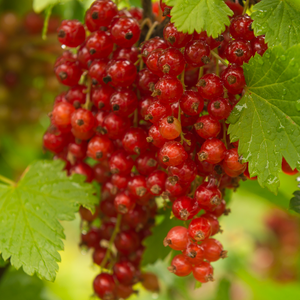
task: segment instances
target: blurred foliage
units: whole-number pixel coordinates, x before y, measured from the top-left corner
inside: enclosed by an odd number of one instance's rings
[[[170,260],[170,256],[151,265],[146,266],[145,270],[155,272],[160,280],[160,294],[148,292],[138,285],[140,292],[138,296],[133,295],[131,299],[150,300],[154,299],[163,300],[249,300],[300,299],[300,290],[299,279],[289,282],[279,282],[268,277],[268,273],[260,273],[254,266],[263,262],[257,259],[258,245],[273,243],[275,238],[265,224],[265,219],[275,207],[287,212],[289,205],[289,199],[297,187],[296,176],[292,177],[281,174],[281,186],[277,196],[262,188],[254,181],[243,182],[236,193],[227,193],[226,198],[233,213],[221,219],[221,225],[224,233],[218,237],[229,254],[228,259],[220,261],[214,264],[215,268],[216,281],[195,289],[195,282],[190,276],[186,278],[179,278],[168,272],[166,267]],[[65,250],[61,252],[62,260],[57,278],[55,283],[44,282],[34,277],[27,276],[22,270],[17,271],[12,268],[5,272],[0,281],[0,299],[7,300],[89,300],[92,296],[92,281],[99,271],[99,267],[92,264],[91,252],[86,252],[78,247],[80,239],[80,222],[79,217],[74,221],[70,223],[63,222],[67,238],[65,242]],[[0,170],[2,175],[14,179],[18,179],[25,167],[33,161],[37,159],[49,158],[49,154],[42,152],[42,135],[50,123],[47,114],[59,89],[48,91],[46,78],[43,72],[32,76],[28,76],[28,58],[25,56],[25,66],[21,72],[24,82],[20,93],[9,103],[15,113],[18,107],[17,103],[33,109],[41,108],[33,122],[24,122],[17,126],[13,126],[11,115],[3,122],[5,131],[0,129]],[[53,15],[64,18],[83,20],[85,10],[92,1],[71,0],[53,7]],[[13,11],[22,16],[32,10],[32,0],[0,0],[0,12]],[[52,74],[52,64],[56,55],[51,49],[48,56],[38,56],[42,53],[35,53],[38,68],[46,61],[50,66],[48,75]],[[30,103],[24,100],[24,87],[34,87],[38,93],[38,97]],[[152,251],[163,241],[151,241]],[[140,5],[140,0],[129,0],[131,5]],[[300,269],[299,259],[294,261],[295,268]],[[0,260],[0,274],[5,262]],[[120,5],[127,6],[129,1],[121,1]],[[0,57],[3,62],[3,53]]]

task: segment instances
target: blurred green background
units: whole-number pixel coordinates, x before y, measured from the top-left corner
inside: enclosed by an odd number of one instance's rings
[[[276,197],[265,189],[261,189],[255,181],[243,182],[238,190],[232,194],[232,198],[230,202],[231,214],[221,219],[221,225],[224,232],[217,237],[228,251],[228,259],[214,263],[216,280],[195,290],[195,282],[191,277],[179,278],[168,272],[166,268],[168,261],[159,261],[154,265],[148,266],[146,270],[156,273],[160,281],[160,294],[148,292],[138,285],[139,294],[130,298],[143,300],[158,299],[165,300],[182,299],[191,300],[195,299],[208,300],[255,300],[300,299],[299,255],[300,251],[299,221],[297,216],[288,214],[288,205],[293,192],[297,189],[296,176],[289,176],[282,174],[280,191]],[[32,0],[0,0],[0,174],[16,181],[26,166],[36,159],[51,158],[49,154],[42,151],[42,136],[49,124],[48,115],[55,97],[63,89],[57,83],[52,71],[53,62],[61,51],[54,34],[50,32],[46,41],[41,40],[41,23],[35,26],[40,28],[33,33],[31,25],[24,26],[32,7]],[[74,222],[64,222],[66,236],[65,251],[61,252],[62,261],[59,265],[59,271],[55,283],[45,282],[10,268],[0,280],[0,300],[87,300],[93,298],[92,281],[100,269],[92,264],[91,253],[79,248],[80,236],[80,221],[78,216]],[[55,27],[59,19],[76,18],[82,20],[85,9],[92,1],[79,1],[71,0],[64,4],[58,5],[53,9],[52,21]]]

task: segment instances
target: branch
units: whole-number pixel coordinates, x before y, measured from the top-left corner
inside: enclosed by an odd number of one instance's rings
[[[152,22],[155,20],[154,15],[152,9],[152,1],[150,0],[142,0],[143,14],[143,19],[149,18]]]

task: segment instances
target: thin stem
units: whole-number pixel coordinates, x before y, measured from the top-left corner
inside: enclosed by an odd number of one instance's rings
[[[88,110],[90,110],[91,102],[90,94],[91,90],[92,82],[90,78],[88,78],[87,83],[86,97],[86,101],[84,105],[84,108]]]
[[[204,68],[202,67],[200,67],[199,72],[198,80],[202,77],[204,72]]]
[[[15,186],[16,186],[16,182],[13,181],[1,175],[0,176],[0,181],[1,181],[8,184],[8,185]]]
[[[223,59],[216,53],[213,51],[211,51],[211,54],[220,61],[222,61],[220,62],[226,66],[228,66],[228,63]]]
[[[149,30],[145,38],[145,41],[149,40],[155,28],[159,23],[160,22],[155,21],[149,29]]]
[[[243,14],[245,14],[249,6],[250,0],[246,0],[245,6],[244,7]]]
[[[50,4],[46,10],[46,14],[44,22],[44,24],[42,32],[42,39],[45,40],[47,39],[47,33],[48,29],[49,21],[52,11],[54,4],[51,5]]]
[[[227,140],[227,130],[226,125],[224,120],[222,120],[223,134],[223,141],[227,149],[228,149]]]
[[[215,59],[216,67],[216,75],[219,76],[219,61],[216,57]],[[216,49],[212,51],[214,51],[214,54],[215,52],[218,56],[218,50]]]
[[[121,219],[122,221],[122,215],[120,214],[118,214],[117,221],[113,232],[111,238],[110,238],[108,247],[104,258],[100,266],[102,269],[105,266],[110,257],[111,253],[111,248],[118,233],[120,229]]]
[[[143,20],[140,26],[141,31],[144,27],[146,24],[150,29],[152,25],[152,20],[151,22],[150,18],[147,18]]]

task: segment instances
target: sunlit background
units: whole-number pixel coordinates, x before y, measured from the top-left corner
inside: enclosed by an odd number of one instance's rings
[[[144,269],[157,274],[160,284],[160,293],[147,292],[141,285],[137,285],[138,294],[129,298],[142,300],[155,299],[169,300],[178,299],[191,300],[195,299],[206,300],[255,300],[300,299],[299,262],[300,245],[299,220],[297,216],[289,214],[288,205],[293,192],[298,189],[296,178],[282,174],[279,192],[277,197],[261,187],[254,181],[243,182],[237,192],[233,193],[230,203],[231,214],[221,218],[222,234],[217,234],[228,253],[227,259],[214,263],[216,280],[195,290],[195,280],[190,276],[186,278],[179,278],[167,271],[168,258]],[[69,18],[83,19],[85,9],[93,1],[79,1],[71,0],[66,4],[56,6],[50,19],[48,37],[46,41],[41,39],[44,15],[35,15],[31,10],[33,1],[25,0],[1,0],[0,5],[0,172],[4,176],[17,180],[25,167],[36,159],[51,158],[50,153],[44,153],[42,147],[42,135],[50,123],[47,114],[51,109],[55,97],[63,88],[58,84],[52,69],[54,60],[62,50],[56,40],[55,29],[60,19]],[[0,280],[0,299],[7,300],[87,300],[93,298],[92,281],[99,272],[99,267],[92,263],[91,253],[79,247],[80,239],[80,220],[78,215],[74,222],[63,222],[66,236],[65,249],[61,254],[62,261],[59,265],[59,270],[55,283],[44,282],[34,277],[27,276],[22,270],[16,272],[12,267]]]

